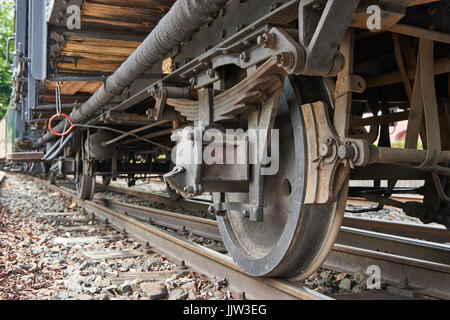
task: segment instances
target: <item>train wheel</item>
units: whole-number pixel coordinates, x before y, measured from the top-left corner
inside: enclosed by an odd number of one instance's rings
[[[275,128],[280,130],[280,168],[276,176],[264,176],[264,222],[251,222],[235,212],[229,212],[223,217],[216,217],[227,249],[239,267],[248,274],[255,276],[275,276],[300,280],[314,272],[324,261],[332,247],[342,221],[349,183],[345,182],[334,203],[304,205],[304,197],[307,185],[306,170],[308,153],[304,120],[300,106],[304,103],[310,103],[320,100],[333,105],[327,88],[323,80],[318,78],[292,77],[286,79],[275,124]],[[248,202],[248,194],[226,194],[226,202]]]
[[[89,173],[91,164],[87,161],[83,160],[81,156],[81,151],[78,151],[76,159],[76,164],[77,170],[76,174],[77,178],[77,195],[79,199],[86,200],[92,200],[94,196],[95,190],[95,176],[90,176]]]

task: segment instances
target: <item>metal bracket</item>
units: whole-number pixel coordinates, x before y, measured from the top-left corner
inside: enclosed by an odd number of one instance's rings
[[[169,87],[163,86],[162,82],[160,82],[148,89],[148,93],[154,98],[156,102],[154,108],[149,109],[147,112],[148,118],[152,117],[154,120],[158,121],[163,120],[164,110],[165,112],[165,106],[168,98],[183,99],[191,99],[191,94],[189,88],[173,87]]]
[[[14,66],[14,64],[10,64],[9,61],[10,42],[13,40],[15,40],[15,36],[7,38],[7,42],[6,55],[6,64],[11,68],[15,67]]]
[[[322,1],[314,0],[301,0],[299,7],[299,37],[300,43],[306,51],[306,58],[305,67],[302,74],[313,76],[335,76],[344,66],[345,61],[342,56],[337,50],[340,43],[348,27],[352,21],[352,17],[358,6],[360,0],[345,0],[347,1],[335,0]]]
[[[167,88],[163,87],[159,88],[154,88],[150,89],[149,93],[154,97],[156,101],[154,109],[152,109],[150,114],[148,115],[152,117],[157,121],[161,120],[163,115],[164,109],[168,95],[168,93]]]
[[[348,93],[355,92],[360,93],[364,92],[366,88],[366,84],[365,80],[361,77],[356,75],[348,75],[346,76],[338,79],[336,83],[335,97],[338,98]]]
[[[306,129],[306,136],[308,152],[310,159],[307,168],[307,185],[305,199],[305,204],[312,204],[327,203],[334,200],[346,178],[349,172],[349,166],[342,166],[339,152],[341,140],[335,131],[331,123],[328,112],[328,105],[321,101],[315,103],[302,105],[303,116]]]
[[[284,69],[289,74],[301,75],[305,61],[305,53],[303,49],[291,35],[293,30],[286,30],[281,28],[267,26],[256,31],[241,41],[228,47],[215,50],[208,56],[202,57],[201,63],[194,68],[182,73],[182,78],[191,78],[191,85],[198,89],[209,85],[220,80],[219,73],[215,71],[220,67],[227,65],[235,65],[242,69],[248,69],[272,58],[275,59],[279,67]],[[256,41],[257,45],[254,45]]]
[[[232,211],[237,212],[247,219],[251,221],[256,221],[254,222],[262,221],[263,215],[263,207],[255,207],[248,204],[237,202],[221,202],[209,206],[208,211],[211,214],[219,216],[224,216],[227,211]]]

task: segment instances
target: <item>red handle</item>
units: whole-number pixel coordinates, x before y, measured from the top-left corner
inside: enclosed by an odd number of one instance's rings
[[[53,134],[60,137],[65,136],[71,132],[75,126],[74,124],[68,115],[62,113],[60,114],[56,114],[50,118],[49,125],[48,124],[50,132]],[[57,133],[57,132],[53,130],[52,125],[53,120],[60,117],[64,117],[68,120],[71,125],[69,129],[66,131],[62,133]]]

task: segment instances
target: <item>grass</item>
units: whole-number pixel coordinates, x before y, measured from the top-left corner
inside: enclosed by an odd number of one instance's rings
[[[394,141],[396,142],[392,142],[391,145],[392,148],[404,148],[405,146],[405,142],[403,141]],[[419,140],[417,148],[419,150],[423,150],[423,145],[421,140]]]

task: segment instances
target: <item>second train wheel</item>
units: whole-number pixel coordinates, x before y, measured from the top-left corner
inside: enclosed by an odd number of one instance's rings
[[[91,164],[87,161],[82,159],[81,155],[81,151],[77,151],[76,162],[77,193],[78,198],[85,200],[92,200],[94,196],[95,190],[95,176],[90,176],[89,173]]]
[[[277,175],[264,177],[264,217],[262,222],[251,222],[236,212],[229,212],[223,217],[216,217],[225,246],[239,267],[246,273],[254,276],[283,277],[300,280],[313,273],[323,262],[332,248],[342,221],[349,183],[345,183],[335,201],[327,204],[304,204],[304,197],[307,183],[306,170],[308,163],[307,144],[305,126],[301,109],[302,104],[315,102],[320,100],[332,105],[332,100],[326,85],[322,79],[306,77],[288,77],[285,81],[274,129],[279,129],[280,137],[280,167]],[[227,193],[226,202],[239,202],[248,203],[249,199],[248,194],[240,193]]]

